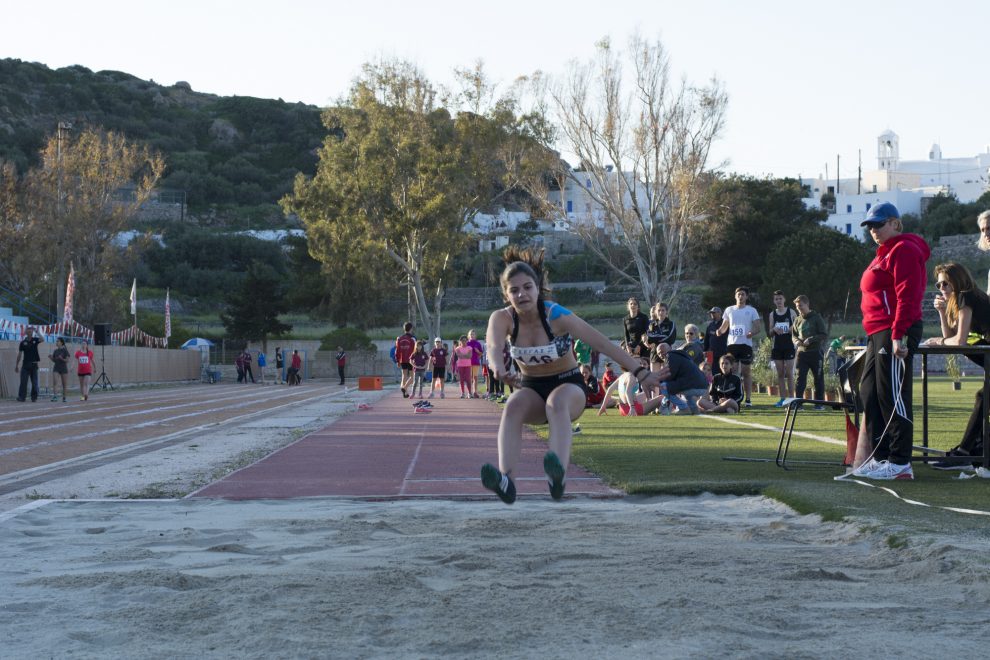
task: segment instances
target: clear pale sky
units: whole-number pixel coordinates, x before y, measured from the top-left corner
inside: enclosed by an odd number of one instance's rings
[[[835,172],[836,154],[841,155],[841,175],[855,177],[857,150],[862,150],[864,169],[875,169],[876,136],[889,127],[900,135],[902,159],[924,159],[932,142],[939,142],[945,157],[972,156],[990,146],[990,86],[986,72],[990,53],[990,4],[971,0],[820,2],[737,0],[572,1],[555,3],[512,0],[497,2],[375,0],[371,2],[296,0],[172,0],[166,3],[109,0],[29,2],[25,0],[1,0],[0,5],[0,57],[44,63],[53,69],[78,64],[93,70],[119,70],[166,85],[187,80],[197,92],[272,98],[326,105],[343,95],[363,62],[384,56],[413,60],[435,81],[447,82],[454,66],[469,67],[480,57],[493,78],[504,83],[539,69],[550,74],[562,72],[570,59],[590,59],[596,41],[607,34],[620,47],[634,30],[648,37],[659,36],[672,56],[672,74],[700,84],[715,76],[724,82],[730,97],[727,127],[713,155],[729,162],[727,170],[757,175],[810,176]]]

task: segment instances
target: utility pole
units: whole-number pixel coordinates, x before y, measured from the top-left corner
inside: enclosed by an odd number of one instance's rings
[[[56,179],[57,183],[56,208],[56,227],[64,226],[62,215],[62,151],[63,131],[68,131],[72,129],[72,123],[59,121],[57,127]],[[62,248],[57,237],[62,235],[60,231],[56,231],[56,257],[58,264],[56,303],[56,318],[60,321],[64,321],[64,315],[66,276]]]
[[[840,190],[840,157],[837,153],[836,177],[836,195],[838,195]]]
[[[858,151],[858,168],[857,191],[857,195],[861,195],[862,173],[862,161],[861,148]]]

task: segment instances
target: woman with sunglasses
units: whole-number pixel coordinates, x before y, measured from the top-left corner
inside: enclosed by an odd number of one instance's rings
[[[904,233],[899,213],[893,204],[882,203],[872,207],[862,223],[878,246],[875,257],[863,273],[860,284],[863,325],[867,339],[860,390],[864,410],[865,440],[858,445],[853,475],[876,480],[914,479],[910,462],[913,442],[912,384],[912,359],[922,334],[922,301],[927,282],[926,264],[931,252],[925,240],[916,234]]]
[[[950,262],[935,266],[936,287],[940,290],[934,301],[934,305],[940,316],[941,336],[929,339],[927,345],[967,346],[969,335],[975,333],[983,338],[976,343],[988,344],[986,337],[990,336],[990,296],[978,289],[972,276],[966,268],[958,263]],[[970,469],[975,461],[970,457],[982,455],[982,418],[983,392],[981,387],[977,392],[974,406],[961,443],[947,453],[945,460],[931,464],[933,468],[949,470]],[[982,367],[984,361],[982,355],[968,355],[969,359]]]

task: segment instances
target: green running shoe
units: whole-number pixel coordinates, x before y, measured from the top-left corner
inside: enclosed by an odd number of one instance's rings
[[[516,489],[511,479],[506,475],[502,473],[492,464],[487,463],[481,467],[481,478],[484,488],[494,491],[502,501],[507,504],[512,504],[516,499]]]
[[[562,499],[564,492],[564,477],[565,471],[558,456],[552,451],[548,451],[543,458],[544,470],[549,479],[549,488],[551,496],[554,500],[558,500]]]

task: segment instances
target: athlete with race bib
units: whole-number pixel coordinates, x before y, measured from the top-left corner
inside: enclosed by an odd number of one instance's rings
[[[739,365],[739,373],[744,385],[746,407],[751,407],[751,393],[752,387],[751,366],[753,359],[753,338],[759,334],[762,325],[758,312],[752,306],[748,305],[748,287],[738,287],[735,291],[736,304],[725,309],[723,313],[723,323],[717,331],[718,336],[728,335],[728,351]]]
[[[775,307],[768,315],[768,327],[773,344],[771,350],[771,359],[776,369],[780,398],[774,407],[781,407],[786,399],[795,396],[794,381],[794,370],[795,348],[791,333],[791,329],[794,322],[795,314],[794,310],[786,306],[786,299],[782,291],[778,290],[773,293],[773,300]]]

